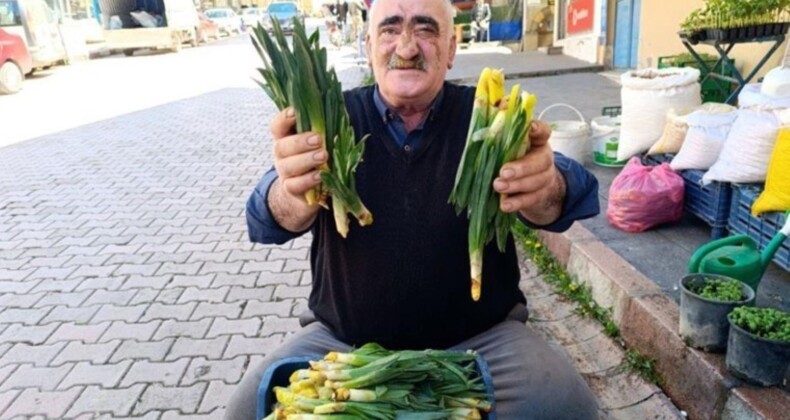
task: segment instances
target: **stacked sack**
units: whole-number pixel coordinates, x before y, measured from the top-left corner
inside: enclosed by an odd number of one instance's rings
[[[737,108],[729,105],[717,103],[707,103],[695,109],[684,118],[687,125],[686,134],[676,155],[670,164],[671,168],[676,171],[690,169],[707,170],[716,162],[730,132],[737,115]]]
[[[714,165],[703,175],[703,183],[709,183],[713,181],[737,183],[760,183],[765,181],[771,155],[775,145],[780,126],[780,113],[790,107],[790,97],[774,97],[763,94],[760,90],[760,84],[749,84],[744,87],[738,97],[739,107],[736,118],[730,130],[720,154]]]
[[[699,70],[692,68],[668,68],[666,69],[648,69],[626,72],[621,77],[622,88],[621,93],[622,112],[621,117],[620,138],[617,155],[617,161],[624,161],[651,148],[661,137],[664,131],[669,109],[681,110],[701,105],[700,85],[698,81],[700,74]]]

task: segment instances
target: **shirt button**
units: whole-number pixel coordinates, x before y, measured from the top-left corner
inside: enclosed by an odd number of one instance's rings
[[[406,145],[405,144],[404,149],[407,153],[411,151],[411,147],[409,145]]]

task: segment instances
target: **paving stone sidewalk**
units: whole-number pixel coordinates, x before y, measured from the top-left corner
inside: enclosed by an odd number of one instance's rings
[[[0,417],[93,418],[143,417],[148,419],[219,418],[228,396],[247,368],[298,326],[296,316],[306,307],[308,239],[295,240],[286,247],[253,246],[247,239],[244,206],[248,194],[272,159],[266,122],[275,110],[257,89],[228,89],[40,138],[0,150],[0,394]]]
[[[297,317],[305,308],[309,289],[308,236],[279,247],[253,245],[247,240],[244,207],[248,194],[271,163],[271,141],[266,124],[276,110],[258,89],[226,89],[32,140],[0,150],[0,418],[67,418],[220,419],[227,399],[247,366],[254,364],[298,327]],[[364,73],[355,67],[341,73],[346,87],[359,83]],[[605,406],[613,410],[633,406],[634,399]],[[646,401],[654,397],[655,389],[650,389]]]
[[[247,240],[244,207],[250,191],[271,164],[271,139],[266,125],[276,111],[260,89],[226,89],[46,136],[0,149],[0,418],[143,418],[148,419],[221,418],[225,402],[248,365],[253,364],[299,326],[297,317],[305,308],[309,288],[308,259],[309,238],[301,238],[281,247],[254,246]],[[338,75],[345,86],[357,86],[365,75],[360,67],[344,65]]]

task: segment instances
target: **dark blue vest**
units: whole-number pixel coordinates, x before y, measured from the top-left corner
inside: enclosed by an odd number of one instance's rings
[[[357,187],[363,202],[372,211],[374,223],[361,229],[352,218],[348,239],[344,239],[336,232],[332,211],[321,211],[314,226],[311,259],[313,286],[308,303],[318,319],[328,326],[341,340],[358,345],[373,341],[394,349],[407,348],[448,347],[485,330],[503,320],[514,305],[526,301],[518,286],[520,274],[514,243],[510,239],[505,253],[499,253],[493,241],[485,250],[482,297],[477,303],[471,299],[467,238],[468,224],[465,215],[458,216],[447,202],[463,150],[473,103],[474,89],[446,83],[443,105],[426,123],[422,146],[407,155],[388,134],[372,99],[373,87],[358,88],[345,93],[346,106],[358,139],[368,133],[364,159],[357,170]]]

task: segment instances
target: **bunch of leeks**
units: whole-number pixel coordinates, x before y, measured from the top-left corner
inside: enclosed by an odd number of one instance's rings
[[[322,146],[328,154],[330,160],[319,168],[322,183],[307,192],[305,198],[309,205],[318,204],[328,209],[327,200],[330,195],[337,230],[345,239],[349,229],[348,213],[352,214],[362,227],[371,224],[373,220],[372,215],[361,201],[356,189],[354,174],[364,152],[364,139],[357,143],[345,108],[341,85],[334,70],[327,68],[327,51],[319,45],[319,31],[315,31],[308,37],[301,21],[295,17],[291,48],[288,44],[278,20],[272,19],[273,32],[270,36],[261,24],[253,29],[253,42],[263,62],[263,68],[258,69],[263,80],[257,82],[280,110],[292,106],[295,110],[297,122],[296,127],[299,133],[311,131],[322,134],[324,141]]]
[[[529,150],[528,132],[537,99],[535,95],[520,91],[519,85],[513,86],[508,97],[504,96],[504,75],[502,71],[485,68],[480,75],[476,91],[474,105],[465,148],[456,176],[455,184],[449,200],[459,214],[465,210],[469,219],[468,247],[470,260],[471,292],[473,300],[479,300],[482,286],[483,254],[484,247],[496,236],[498,249],[504,252],[510,230],[517,220],[515,214],[502,212],[499,205],[503,198],[493,190],[493,182],[503,165],[521,157]]]
[[[475,354],[469,353],[433,350],[415,351],[389,351],[374,343],[369,343],[350,353],[329,352],[322,360],[310,361],[310,367],[292,372],[289,387],[273,387],[278,404],[264,420],[333,419],[427,420],[436,419],[479,419],[492,408],[480,376],[475,367]]]

